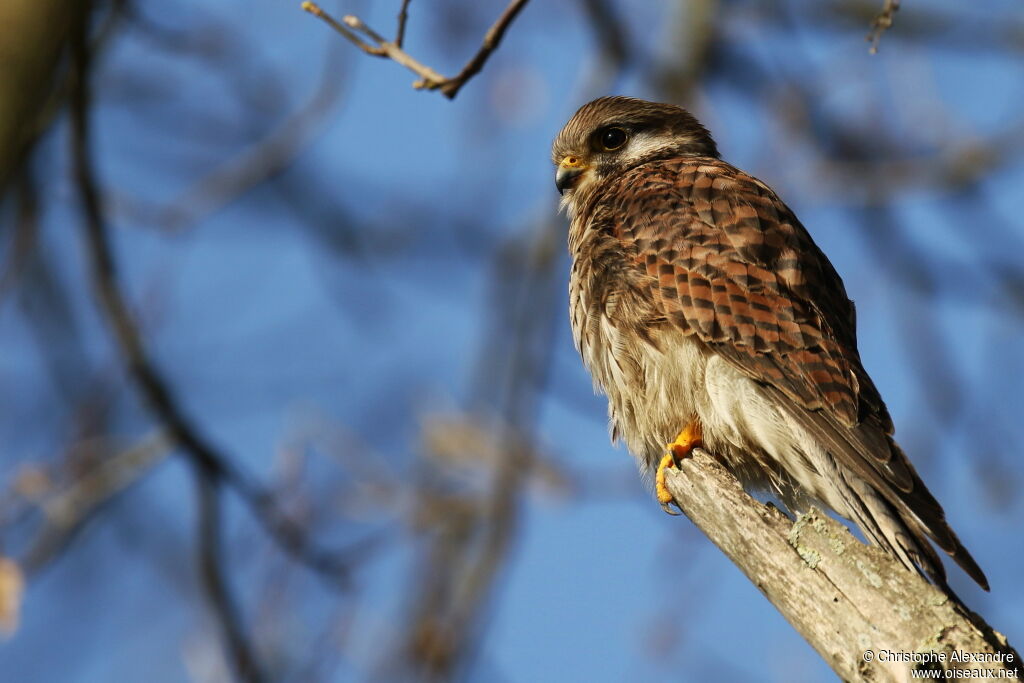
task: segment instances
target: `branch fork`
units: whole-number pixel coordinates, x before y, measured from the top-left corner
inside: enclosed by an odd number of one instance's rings
[[[512,0],[500,16],[485,34],[481,47],[456,76],[446,77],[413,57],[402,48],[404,38],[410,0],[403,0],[399,14],[395,40],[389,41],[354,15],[345,15],[340,22],[311,0],[306,0],[301,5],[302,9],[322,20],[338,33],[369,55],[393,60],[416,74],[420,78],[412,84],[414,88],[425,90],[440,90],[448,99],[453,99],[464,85],[477,74],[499,45],[508,27],[529,0]]]

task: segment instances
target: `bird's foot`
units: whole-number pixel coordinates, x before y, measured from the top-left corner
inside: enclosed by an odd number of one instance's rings
[[[667,452],[662,458],[656,471],[655,488],[657,498],[663,510],[670,515],[679,515],[680,511],[673,510],[669,505],[674,503],[678,506],[667,486],[666,479],[666,469],[671,468],[677,468],[681,461],[686,458],[691,457],[693,449],[702,446],[702,434],[699,422],[695,420],[687,425],[666,448]]]

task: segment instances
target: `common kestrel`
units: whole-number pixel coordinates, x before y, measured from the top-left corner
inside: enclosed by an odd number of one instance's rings
[[[945,520],[943,510],[892,438],[893,424],[880,395],[862,365],[857,348],[854,307],[837,272],[790,209],[764,183],[721,160],[711,135],[690,113],[676,106],[623,97],[604,97],[584,105],[563,128],[552,145],[557,185],[571,219],[568,242],[572,260],[570,287],[571,326],[577,347],[598,388],[608,395],[613,439],[622,438],[646,475],[654,475],[656,494],[667,512],[672,498],[665,486],[664,472],[699,443],[722,460],[747,488],[770,491],[795,514],[817,501],[857,524],[868,539],[945,587],[945,570],[929,539],[949,554],[986,591],[986,577]]]

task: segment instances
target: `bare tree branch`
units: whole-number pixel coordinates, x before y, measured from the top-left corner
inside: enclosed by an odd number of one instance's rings
[[[872,23],[872,29],[867,38],[871,45],[870,50],[871,54],[877,53],[878,45],[882,35],[893,23],[895,13],[900,9],[900,0],[885,0],[883,8],[880,13],[876,16]]]
[[[698,449],[676,469],[667,472],[667,484],[681,510],[735,563],[844,681],[900,681],[908,679],[911,663],[894,660],[902,653],[943,653],[946,661],[922,666],[927,669],[957,669],[961,678],[965,669],[1014,670],[1020,674],[1020,657],[1003,636],[987,625],[982,619],[880,549],[860,543],[842,524],[816,511],[801,516],[794,524],[773,507],[760,503],[745,493],[732,475],[704,450]],[[980,655],[992,661],[950,661],[953,652]]]
[[[84,3],[67,4],[58,0],[5,0],[0,6],[0,55],[3,55],[4,76],[0,81],[0,191],[4,190],[34,139],[32,127],[38,115],[39,106],[44,102],[59,73],[59,57],[71,32],[81,20]]]
[[[528,0],[513,0],[506,8],[502,14],[488,30],[484,37],[483,43],[474,57],[466,64],[458,75],[439,87],[446,96],[453,98],[460,88],[472,77],[481,70],[483,66],[500,43],[511,23],[527,4]]]
[[[20,619],[21,606],[24,598],[25,579],[21,567],[13,560],[0,554],[0,638],[6,638],[12,635],[17,631]]]
[[[493,599],[494,591],[521,524],[523,489],[536,462],[535,431],[555,347],[551,339],[560,310],[556,293],[562,229],[556,221],[539,225],[529,241],[514,240],[494,262],[492,303],[492,330],[482,341],[478,372],[485,381],[472,393],[479,419],[460,427],[451,421],[425,429],[425,446],[439,459],[465,459],[487,469],[487,479],[475,492],[453,491],[424,477],[418,491],[415,519],[429,531],[429,548],[412,593],[414,602],[401,655],[419,680],[457,680],[482,642],[482,618]],[[383,677],[397,677],[393,671]]]
[[[402,3],[398,17],[398,24],[396,33],[395,44],[401,49],[403,45],[408,14],[408,7],[411,0],[402,0]]]
[[[277,545],[299,562],[341,586],[347,585],[350,560],[362,548],[354,547],[345,552],[332,552],[313,545],[304,528],[282,512],[274,496],[267,490],[241,473],[232,461],[206,440],[180,407],[167,382],[151,361],[128,305],[119,289],[116,263],[109,243],[103,207],[91,160],[89,130],[89,50],[83,35],[73,45],[73,64],[74,76],[70,95],[72,155],[75,179],[85,218],[83,227],[95,292],[133,382],[156,420],[163,425],[175,443],[189,459],[236,492]]]
[[[417,89],[440,90],[448,99],[453,99],[464,85],[479,72],[498,46],[511,23],[527,4],[528,0],[512,0],[485,35],[481,47],[456,76],[448,78],[415,59],[402,48],[406,24],[408,0],[404,0],[399,16],[398,32],[395,41],[388,41],[358,18],[352,15],[345,16],[340,23],[314,2],[307,0],[301,4],[302,9],[321,19],[337,32],[369,55],[389,58],[415,73],[420,78],[412,86]],[[376,44],[369,44],[360,37],[360,32]]]
[[[13,289],[25,267],[38,239],[40,210],[37,185],[28,168],[23,168],[13,183],[17,200],[17,215],[12,238],[0,269],[0,301]]]
[[[37,573],[52,560],[76,535],[79,530],[95,515],[102,505],[141,478],[163,459],[172,445],[165,433],[159,431],[122,450],[111,455],[65,487],[40,503],[46,523],[26,554],[23,564],[29,574]]]
[[[197,464],[194,473],[198,499],[198,565],[201,584],[209,602],[211,610],[219,625],[237,678],[248,683],[259,683],[265,679],[250,641],[245,632],[239,611],[231,595],[227,579],[224,575],[222,556],[222,516],[219,480],[213,473]]]

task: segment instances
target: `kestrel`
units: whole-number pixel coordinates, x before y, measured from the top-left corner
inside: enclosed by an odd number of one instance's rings
[[[945,520],[944,512],[892,437],[893,424],[880,395],[862,365],[857,348],[854,308],[836,271],[791,210],[764,183],[721,160],[711,135],[690,113],[676,106],[623,97],[604,97],[582,106],[552,143],[557,185],[571,219],[568,242],[571,255],[570,310],[574,341],[599,390],[608,395],[613,439],[623,439],[647,477],[654,476],[656,494],[666,512],[672,497],[665,486],[664,471],[700,444],[723,461],[747,489],[769,491],[794,514],[818,502],[857,524],[866,538],[945,588],[945,570],[929,539],[948,554],[987,591],[986,577]]]

